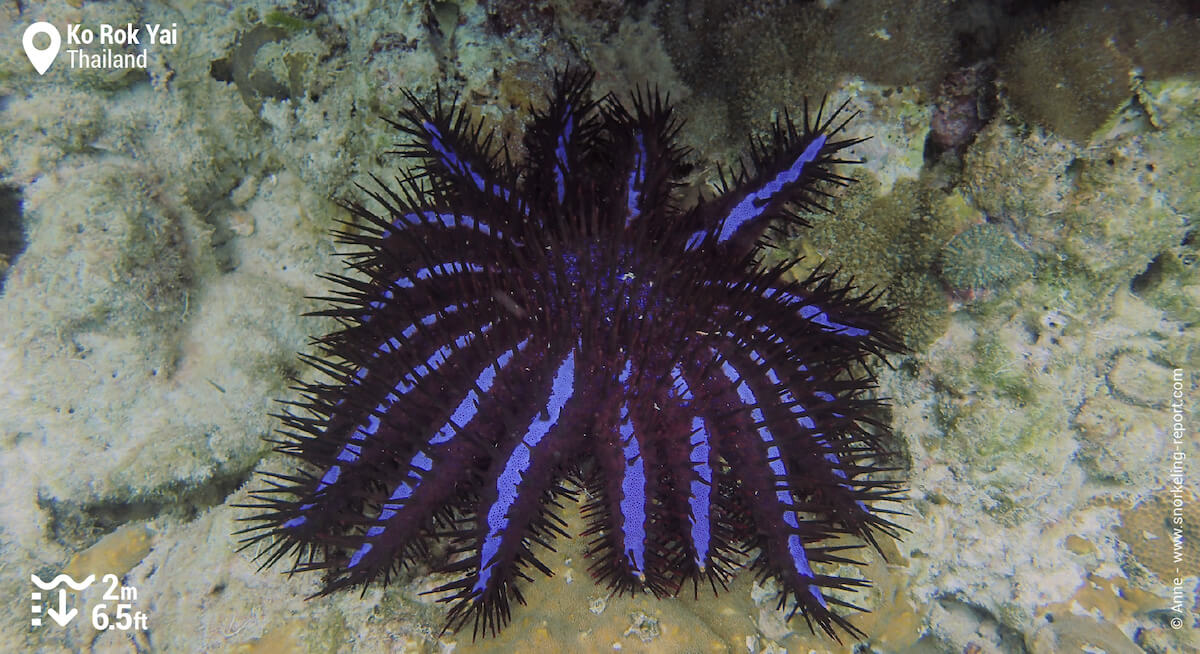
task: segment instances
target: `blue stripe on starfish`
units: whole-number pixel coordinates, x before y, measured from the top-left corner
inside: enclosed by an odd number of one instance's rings
[[[508,200],[512,194],[510,190],[497,184],[492,184],[472,166],[456,153],[446,142],[441,130],[431,122],[427,120],[421,123],[421,127],[426,131],[429,137],[429,145],[437,154],[440,162],[444,167],[458,175],[469,178],[477,190]]]
[[[558,204],[563,204],[565,200],[565,178],[568,173],[569,165],[567,147],[572,137],[574,129],[574,116],[570,103],[564,109],[564,125],[557,138],[555,153],[555,165],[554,170]]]
[[[738,372],[728,361],[722,361],[721,368],[726,377],[734,386],[737,394],[744,405],[751,408],[750,415],[762,441],[767,447],[767,458],[768,464],[778,480],[787,480],[787,471],[774,437],[765,424],[765,418],[755,394]],[[797,574],[808,579],[815,579],[803,542],[797,533],[792,533],[787,536],[787,548]],[[793,529],[798,530],[799,525],[794,506],[791,491],[786,487],[776,491],[776,498],[781,507],[783,522]],[[808,590],[823,607],[827,606],[826,601],[815,584],[809,583]]]
[[[627,403],[623,403],[620,410],[620,421],[619,432],[622,440],[625,463],[621,482],[622,496],[620,503],[620,509],[623,519],[621,527],[624,551],[631,568],[638,578],[645,580],[646,497],[646,479],[644,466]],[[631,372],[631,363],[627,361],[619,379],[626,389]]]
[[[756,190],[747,193],[729,212],[720,223],[720,229],[716,239],[717,244],[723,244],[729,241],[739,229],[758,218],[777,195],[786,190],[801,178],[806,165],[815,161],[827,139],[827,134],[818,134],[789,167],[779,173]],[[709,235],[709,229],[694,232],[689,239],[686,247],[690,250],[700,245]]]
[[[508,510],[516,500],[521,482],[529,469],[531,450],[537,447],[543,438],[557,422],[563,408],[575,391],[575,353],[573,349],[566,357],[556,372],[546,407],[547,418],[535,417],[526,430],[526,435],[517,443],[496,483],[497,499],[491,506],[486,517],[487,532],[480,550],[480,566],[473,589],[473,593],[479,593],[486,589],[491,577],[493,560],[498,552],[508,524]]]
[[[634,157],[634,164],[627,181],[626,201],[627,215],[625,223],[627,227],[635,221],[640,214],[640,205],[642,190],[645,180],[645,165],[646,153],[643,136],[639,130],[633,134],[637,145]]]
[[[453,212],[440,212],[428,210],[420,212],[405,214],[393,221],[391,225],[394,229],[401,230],[411,226],[426,223],[437,223],[446,227],[463,227],[471,229],[476,229],[482,234],[491,235],[492,229],[487,223],[472,216],[458,214]]]
[[[415,367],[413,373],[416,378],[410,381],[410,377],[403,377],[394,388],[372,411],[364,423],[357,426],[351,436],[351,442],[344,446],[335,459],[347,463],[355,462],[361,453],[361,446],[357,444],[375,434],[381,424],[380,416],[385,415],[400,397],[412,391],[420,380],[440,367],[452,353],[467,346],[475,337],[475,333],[468,333],[457,338],[452,345],[443,346],[427,359],[425,363]],[[322,492],[337,482],[342,472],[342,466],[336,463],[326,471],[318,483],[315,493]],[[288,528],[297,527],[306,523],[308,519],[302,515],[286,521],[282,526]],[[315,505],[310,503],[300,506],[301,514],[307,511]],[[490,322],[477,331],[484,335],[490,328]]]
[[[815,160],[827,138],[823,133],[816,136],[789,168],[782,171],[756,191],[749,193],[732,209],[723,222],[717,243],[727,242],[738,229],[760,216],[777,194],[800,179],[806,165]]]
[[[620,434],[624,444],[622,452],[625,459],[625,465],[621,483],[622,497],[620,508],[623,517],[622,532],[624,549],[632,570],[641,579],[645,578],[646,479],[643,460],[628,411],[628,405],[622,405],[621,410]]]
[[[798,308],[798,312],[803,317],[811,320],[816,323],[829,328],[840,334],[855,337],[860,337],[869,335],[870,331],[866,329],[851,326],[836,322],[829,318],[828,314],[819,307],[812,305],[805,305]]]
[[[510,235],[490,225],[487,219],[475,216],[446,211],[425,210],[425,211],[407,213],[395,219],[390,225],[392,229],[398,232],[415,226],[436,224],[449,228],[459,227],[478,231],[481,234],[506,240],[515,245],[523,245],[520,241],[512,239]]]
[[[697,478],[690,481],[689,487],[688,502],[691,513],[689,517],[691,525],[690,535],[698,568],[702,571],[706,570],[711,540],[711,513],[710,496],[712,488],[712,473],[710,436],[703,417],[693,416],[691,425],[692,435],[689,441],[689,460],[697,474]],[[675,367],[672,371],[672,377],[679,388],[678,392],[681,399],[690,405],[694,398],[679,368]]]
[[[778,298],[786,302],[795,309],[800,316],[830,329],[836,333],[853,337],[861,337],[870,335],[871,331],[867,329],[853,326],[838,322],[832,319],[824,309],[814,304],[810,304],[806,298],[788,292],[777,288],[769,288],[762,295],[767,298]]]
[[[839,457],[833,451],[823,433],[821,433],[806,409],[782,383],[774,369],[767,366],[766,360],[756,351],[752,350],[747,353],[753,362],[766,368],[766,375],[769,381],[777,387],[783,389],[780,395],[781,404],[789,407],[789,411],[796,415],[796,419],[799,424],[811,431],[811,436],[821,447],[824,451],[823,458],[832,465],[832,471],[835,476],[843,480],[848,480]],[[827,393],[816,392],[818,396],[824,395],[832,402],[833,396]],[[861,500],[855,502],[864,510],[868,510]],[[842,487],[853,492],[853,488],[846,484],[841,484]]]
[[[460,305],[447,305],[437,312],[431,313],[423,317],[418,321],[411,324],[401,331],[401,336],[405,341],[413,337],[421,326],[431,327],[442,317],[447,314],[455,313],[460,309]],[[380,355],[400,351],[402,344],[401,339],[396,337],[390,337],[380,345],[372,355],[372,359],[378,359]],[[351,382],[357,386],[367,375],[369,371],[368,366],[363,366],[355,374]],[[341,400],[337,405],[341,406]]]
[[[500,355],[493,364],[487,365],[475,380],[475,384],[456,408],[451,417],[427,442],[427,448],[448,442],[474,419],[478,411],[479,392],[486,395],[493,385],[498,371],[506,367],[514,355],[523,351],[529,340],[528,338],[519,343],[514,350],[509,350]],[[388,503],[384,504],[375,522],[384,524],[403,508],[403,501],[411,497],[421,480],[421,476],[416,470],[428,472],[432,469],[433,460],[422,449],[413,457],[409,479],[401,482],[391,494]],[[359,564],[363,558],[373,547],[371,543],[364,543],[352,556],[347,567],[352,568]],[[386,526],[377,523],[366,531],[366,538],[373,538],[385,532]]]
[[[365,324],[374,316],[375,312],[386,307],[387,303],[395,298],[395,289],[409,289],[415,287],[415,281],[424,281],[437,277],[443,277],[470,272],[475,273],[485,272],[486,268],[474,263],[450,261],[433,266],[422,268],[411,274],[396,279],[389,288],[382,293],[382,299],[369,302],[368,305],[373,311],[364,315],[362,320]]]

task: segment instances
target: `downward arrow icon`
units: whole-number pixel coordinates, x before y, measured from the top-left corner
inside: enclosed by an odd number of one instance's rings
[[[59,607],[57,611],[52,607],[47,610],[47,615],[57,623],[61,627],[63,627],[78,614],[78,608],[73,608],[68,611],[66,609],[66,593],[65,589],[59,589]]]

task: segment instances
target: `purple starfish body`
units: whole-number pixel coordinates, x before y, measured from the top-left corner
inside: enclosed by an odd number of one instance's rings
[[[537,556],[566,526],[554,510],[583,487],[592,574],[615,591],[647,590],[665,596],[705,578],[716,591],[746,559],[782,588],[781,600],[832,635],[835,627],[859,633],[832,605],[854,606],[828,593],[863,586],[865,581],[819,573],[825,564],[850,562],[830,540],[849,533],[875,545],[875,534],[897,531],[874,504],[895,498],[900,482],[880,477],[886,427],[871,417],[878,403],[862,396],[873,384],[863,364],[868,357],[899,349],[886,312],[820,270],[802,281],[787,281],[793,262],[761,268],[757,243],[770,220],[804,224],[796,210],[819,208],[828,186],[848,183],[833,167],[853,163],[837,156],[859,140],[843,137],[842,109],[795,124],[785,117],[714,197],[684,209],[679,196],[688,167],[674,139],[680,123],[657,93],[635,93],[629,109],[613,97],[591,100],[589,73],[560,76],[546,110],[534,113],[525,135],[525,163],[513,163],[454,102],[425,109],[415,98],[395,126],[414,140],[400,152],[421,162],[416,175],[366,191],[378,208],[347,204],[356,220],[340,233],[356,276],[328,275],[339,288],[327,310],[343,327],[318,341],[322,354],[308,359],[329,381],[302,385],[301,413],[286,412],[280,450],[303,460],[300,472],[268,477],[269,486],[258,492],[250,541],[269,540],[268,563],[295,552],[298,570],[325,571],[325,592],[370,582],[429,555],[430,541],[447,538],[453,547],[439,568],[458,577],[442,587],[452,629],[472,621],[476,633],[500,630],[534,569],[551,574]]]

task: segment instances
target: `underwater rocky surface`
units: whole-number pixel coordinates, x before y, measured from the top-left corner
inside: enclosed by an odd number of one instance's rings
[[[306,601],[320,579],[260,571],[232,536],[252,469],[284,470],[264,441],[310,335],[329,331],[321,319],[300,317],[326,288],[315,274],[340,269],[328,231],[343,214],[329,199],[348,195],[369,173],[392,174],[394,135],[381,119],[402,105],[401,88],[425,95],[441,83],[515,135],[524,106],[542,97],[555,68],[586,61],[602,91],[652,82],[672,94],[689,120],[681,136],[696,152],[698,188],[745,145],[743,134],[808,95],[852,99],[862,167],[812,228],[776,239],[780,253],[835,267],[903,309],[901,325],[910,354],[893,358],[879,381],[911,472],[904,541],[885,544],[888,560],[861,550],[875,587],[858,597],[873,613],[855,618],[875,652],[1171,652],[1197,648],[1198,488],[1187,485],[1183,629],[1172,629],[1170,540],[1172,389],[1177,380],[1185,401],[1185,453],[1195,461],[1200,269],[1194,218],[1200,214],[1200,71],[1189,53],[1200,27],[1174,3],[1061,2],[1044,15],[1024,3],[852,0],[809,3],[648,2],[325,2],[212,4],[70,1],[0,5],[0,38],[15,45],[28,23],[178,23],[178,45],[150,47],[148,71],[73,71],[61,60],[39,77],[16,45],[0,52],[0,592],[8,601],[0,628],[5,642],[29,651],[509,651],[517,646],[594,651],[852,651],[775,612],[774,592],[744,573],[721,598],[609,598],[589,581],[581,551],[568,544],[550,563],[554,570],[500,638],[472,643],[469,633],[437,637],[445,610],[422,592],[442,582],[417,570],[388,587]],[[136,587],[150,626],[146,633],[94,632],[86,622],[30,628],[30,575],[85,574],[110,571]]]

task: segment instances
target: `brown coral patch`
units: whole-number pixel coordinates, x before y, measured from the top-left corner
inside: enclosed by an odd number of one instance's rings
[[[1200,568],[1200,499],[1195,489],[1185,488],[1180,493],[1169,488],[1158,491],[1121,513],[1122,525],[1116,529],[1119,536],[1129,547],[1131,554],[1137,562],[1163,580],[1170,580],[1178,576],[1178,571],[1186,571],[1182,574],[1195,574]],[[1173,539],[1176,534],[1182,538],[1181,549],[1181,560],[1176,564]]]

